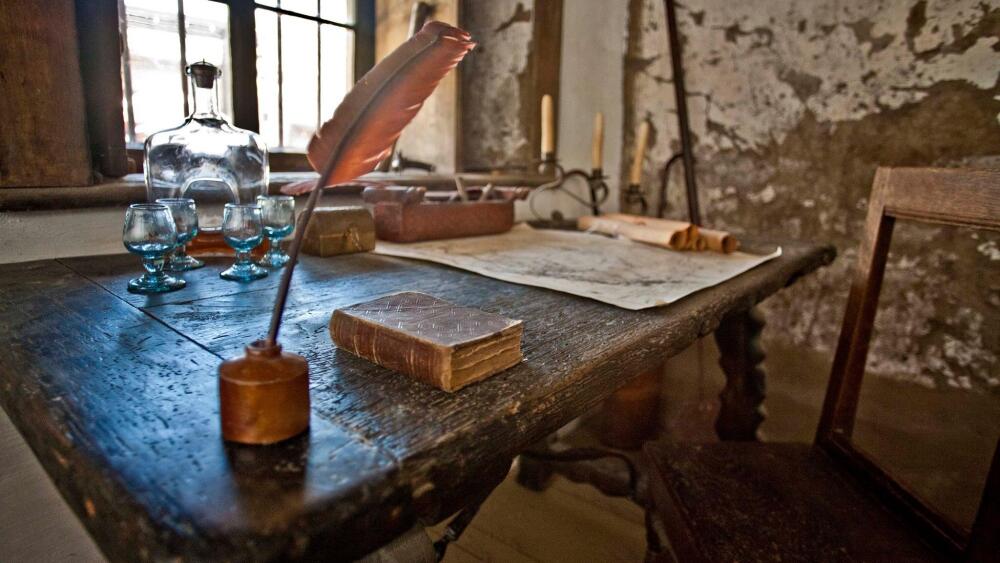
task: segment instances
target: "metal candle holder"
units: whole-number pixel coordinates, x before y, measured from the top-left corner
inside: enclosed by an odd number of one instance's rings
[[[567,172],[558,161],[554,153],[544,153],[538,167],[539,174],[554,174],[554,179],[537,187],[535,193],[550,190],[561,191],[579,203],[588,207],[595,216],[600,214],[600,205],[608,198],[609,190],[602,168],[592,169],[589,173],[581,169],[572,169]],[[568,190],[564,187],[565,180],[575,176],[581,178],[588,184],[590,202],[579,197]]]
[[[639,205],[641,211],[640,215],[646,215],[648,208],[648,202],[644,192],[639,184],[629,184],[626,189],[624,195],[625,203],[630,206]]]

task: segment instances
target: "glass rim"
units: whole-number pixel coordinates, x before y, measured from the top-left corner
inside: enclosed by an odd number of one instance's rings
[[[166,205],[159,203],[134,203],[129,205],[129,210],[170,210]]]
[[[191,198],[158,198],[154,201],[165,205],[169,203],[176,203],[195,204],[195,200]]]
[[[259,209],[259,205],[255,203],[226,203],[224,207],[227,208],[255,208]]]
[[[262,194],[257,196],[257,199],[266,199],[280,201],[294,201],[294,196],[281,194]]]

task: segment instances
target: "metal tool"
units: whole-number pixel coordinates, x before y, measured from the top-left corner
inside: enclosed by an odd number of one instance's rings
[[[546,191],[560,191],[582,205],[587,206],[595,216],[600,214],[600,205],[606,201],[609,195],[609,189],[602,169],[593,169],[588,173],[581,169],[573,169],[566,171],[558,161],[553,153],[546,153],[538,166],[539,172],[545,174],[554,174],[554,179],[535,188],[528,201],[530,210],[536,218],[543,219],[534,206],[535,196],[539,193]],[[587,183],[590,201],[585,200],[567,189],[564,184],[566,180],[573,177],[579,177]]]
[[[677,22],[675,0],[664,0],[670,56],[680,139],[682,148],[680,153],[671,157],[664,166],[661,182],[658,216],[662,218],[665,211],[666,191],[671,166],[680,158],[683,160],[689,219],[692,224],[701,225],[701,221],[694,164],[694,156],[691,144],[691,137],[686,100],[686,91],[682,61],[682,49]],[[626,192],[626,202],[630,193]],[[642,210],[645,214],[645,203]]]

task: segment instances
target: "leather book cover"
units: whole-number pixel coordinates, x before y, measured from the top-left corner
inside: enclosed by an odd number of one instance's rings
[[[460,306],[426,294],[414,292],[401,292],[334,311],[330,324],[331,337],[338,347],[390,369],[406,374],[447,391],[452,391],[516,365],[521,360],[520,341],[523,330],[521,321],[472,308]]]

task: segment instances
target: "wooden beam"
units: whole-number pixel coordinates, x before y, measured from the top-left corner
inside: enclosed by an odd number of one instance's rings
[[[556,125],[553,134],[556,150],[558,155],[559,92],[560,80],[563,0],[536,0],[533,18],[533,50],[532,55],[534,98],[528,102],[530,116],[528,123],[533,156],[541,155],[541,116],[540,101],[543,95],[550,94],[554,102],[553,109],[553,120]]]
[[[376,19],[375,0],[356,0],[355,7],[354,64],[354,80],[356,81],[366,74],[375,64],[375,23]]]
[[[0,186],[25,186],[87,185],[92,183],[92,175],[89,144],[86,133],[85,103],[81,76],[73,0],[21,0],[0,3],[0,65],[0,113],[4,122],[0,132]]]
[[[121,41],[117,0],[75,0],[80,66],[84,89],[89,144],[95,170],[108,177],[121,177],[128,173],[124,126],[123,119],[121,65]]]
[[[257,132],[260,131],[258,104],[257,75],[256,31],[254,4],[253,0],[230,0],[229,5],[230,45],[232,66],[233,122],[235,126]]]

